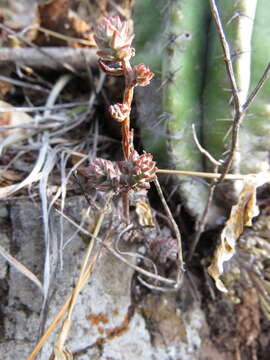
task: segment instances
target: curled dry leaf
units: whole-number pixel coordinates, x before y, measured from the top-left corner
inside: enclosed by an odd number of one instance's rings
[[[252,226],[252,219],[259,214],[259,209],[256,202],[256,191],[258,187],[270,181],[270,172],[263,172],[261,173],[247,175],[244,180],[244,186],[239,196],[237,204],[232,207],[230,216],[221,234],[220,244],[216,250],[211,264],[208,268],[208,272],[214,280],[218,289],[223,292],[227,292],[227,290],[220,278],[223,272],[223,268],[224,262],[229,261],[233,256],[235,252],[236,243],[238,239],[243,232],[245,226]]]
[[[9,83],[4,81],[0,81],[0,97],[3,98],[12,88],[12,84]]]
[[[136,212],[138,216],[138,220],[140,225],[143,226],[148,226],[153,227],[154,225],[154,223],[151,208],[145,201],[137,201],[135,207],[136,205]]]
[[[15,112],[0,112],[0,126],[14,127],[6,130],[0,132],[0,142],[4,141],[4,139],[7,144],[7,138],[11,138],[15,141],[25,137],[26,133],[27,135],[27,130],[23,128],[19,128],[22,124],[27,124],[33,122],[33,118],[26,114],[27,113],[13,111]],[[0,100],[0,108],[2,109],[6,109],[4,108],[10,109],[14,107],[8,103],[4,101]],[[17,126],[18,126],[18,128],[14,128]]]

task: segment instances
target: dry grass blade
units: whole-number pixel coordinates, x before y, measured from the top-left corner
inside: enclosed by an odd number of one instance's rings
[[[54,350],[54,355],[53,359],[57,360],[72,359],[71,354],[64,348],[64,344],[68,336],[69,332],[72,322],[72,315],[75,304],[80,292],[91,274],[93,270],[99,254],[99,252],[88,265],[89,261],[94,245],[102,224],[108,205],[112,197],[112,194],[109,195],[103,210],[99,215],[97,221],[94,232],[89,243],[81,269],[80,274],[75,287],[71,295],[51,325],[42,337],[38,343],[33,351],[28,358],[28,360],[33,360],[39,352],[42,347],[56,326],[65,314],[67,313],[67,318],[66,318],[59,335],[55,343]]]
[[[48,186],[48,179],[56,163],[56,159],[57,149],[51,149],[49,145],[46,156],[46,160],[42,169],[42,175],[39,184],[39,191],[41,200],[41,204],[43,224],[44,231],[45,253],[45,257],[43,275],[43,280],[44,296],[42,309],[41,314],[42,319],[44,315],[44,310],[46,306],[49,295],[49,291],[51,282],[52,275],[54,270],[52,264],[54,263],[53,258],[54,256],[57,261],[57,249],[54,247],[53,249],[53,244],[56,244],[56,241],[52,241],[52,237],[56,233],[50,227],[50,216],[48,202],[47,194]]]
[[[66,349],[59,349],[57,345],[55,345],[54,348],[54,353],[50,358],[50,360],[73,360],[73,355]]]
[[[43,288],[41,283],[39,279],[27,268],[21,263],[17,260],[8,252],[1,246],[0,247],[0,255],[2,255],[7,262],[13,266],[21,273],[25,276],[31,281],[43,292]]]
[[[177,170],[163,169],[159,169],[158,168],[157,173],[170,174],[176,174],[190,176],[206,178],[213,179],[219,179],[222,174],[220,173],[215,173],[199,172],[193,171]],[[240,174],[226,174],[224,178],[226,180],[244,180],[245,176]]]
[[[72,293],[68,298],[65,303],[61,309],[57,314],[52,322],[46,331],[40,339],[35,347],[27,359],[28,360],[34,360],[40,351],[43,346],[46,342],[54,330],[66,313],[72,298]],[[86,272],[85,273],[83,281],[83,286],[88,280],[88,279],[92,273],[99,254],[96,254],[92,262],[88,267]]]
[[[221,242],[216,251],[212,262],[208,269],[209,273],[215,281],[217,288],[223,292],[227,292],[227,290],[220,278],[223,272],[223,264],[231,259],[235,252],[236,243],[238,239],[243,232],[245,226],[252,226],[252,219],[259,214],[259,209],[256,203],[256,191],[258,187],[270,181],[270,172],[248,175],[245,176],[244,186],[239,196],[237,204],[232,207],[230,216],[221,234]]]
[[[177,286],[175,280],[158,275],[157,275],[146,270],[140,267],[133,264],[119,253],[115,250],[103,242],[100,238],[96,237],[96,240],[111,253],[117,258],[128,266],[135,270],[139,273],[151,279],[155,280],[160,281],[160,282],[172,287],[171,289],[175,290]],[[67,221],[68,221],[77,228],[83,233],[89,236],[94,236],[90,232],[83,228],[67,216],[63,214],[58,211],[62,216],[64,216]]]
[[[72,107],[88,105],[88,102],[82,101],[80,102],[75,102],[64,104],[58,104],[51,106],[36,106],[30,107],[32,106],[22,107],[16,107],[8,108],[0,107],[0,113],[13,112],[36,112],[50,110],[58,110],[72,108]]]
[[[72,354],[69,350],[65,348],[64,343],[65,345],[65,340],[67,339],[70,328],[71,328],[72,322],[69,318],[65,319],[65,320],[60,333],[56,341],[55,342],[53,349],[53,354],[51,357],[52,360],[70,360],[74,359]]]
[[[72,79],[71,74],[67,74],[60,76],[60,77],[56,82],[53,87],[47,99],[45,106],[49,108],[50,108],[55,105],[56,100],[59,95],[64,88],[71,79]],[[44,115],[45,116],[49,116],[51,112],[51,110],[45,110]]]
[[[6,198],[17,191],[28,185],[30,185],[34,182],[38,181],[41,177],[42,175],[40,172],[44,164],[45,158],[46,160],[46,155],[48,148],[48,136],[45,134],[43,138],[43,142],[40,150],[38,158],[34,167],[30,174],[22,181],[20,183],[1,188],[0,191],[0,199],[4,199]]]

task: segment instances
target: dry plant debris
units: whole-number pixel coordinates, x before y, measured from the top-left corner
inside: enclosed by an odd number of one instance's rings
[[[124,161],[114,162],[100,158],[90,160],[87,176],[89,185],[95,189],[107,193],[107,199],[106,208],[111,199],[120,193],[123,200],[124,222],[130,223],[128,208],[131,194],[138,192],[149,189],[149,182],[153,181],[158,184],[156,173],[157,169],[151,155],[144,153],[140,155],[135,151],[133,143],[133,133],[130,129],[130,114],[134,88],[138,86],[147,86],[154,74],[143,64],[132,67],[129,60],[135,54],[135,50],[130,46],[134,36],[130,30],[127,22],[123,22],[117,17],[104,18],[96,28],[95,39],[98,46],[99,63],[102,69],[112,75],[123,75],[125,79],[125,88],[122,104],[117,104],[110,107],[110,113],[122,126],[122,145],[124,156]],[[64,347],[72,324],[72,315],[77,298],[84,285],[91,273],[98,258],[100,251],[94,255],[94,260],[89,258],[93,251],[95,241],[107,210],[105,208],[99,215],[92,239],[89,244],[76,286],[70,298],[49,328],[42,337],[28,359],[34,359],[58,322],[66,315],[59,334],[55,343],[52,359],[71,359],[73,355]],[[157,242],[158,246],[154,246],[154,239],[151,244],[152,252],[157,251],[156,258],[162,252],[159,261],[164,262],[169,258],[176,260],[179,255],[179,267],[176,280],[168,279],[161,276],[156,272],[156,266],[150,261],[154,268],[153,274],[135,265],[135,269],[145,276],[172,286],[171,291],[180,286],[181,274],[183,265],[182,258],[180,233],[177,227],[176,235],[178,240],[169,241],[165,238]],[[124,253],[117,249],[116,255],[127,263],[123,255],[145,258],[144,256],[130,253]],[[170,288],[156,286],[148,283],[140,276],[140,281],[146,286],[163,290],[170,290]],[[152,226],[153,222],[146,205],[143,212],[148,216],[147,222]],[[166,211],[170,214],[169,208],[163,198],[166,207]],[[120,329],[112,330],[118,332]]]
[[[230,216],[224,228],[221,233],[220,239],[221,243],[216,250],[212,263],[208,269],[209,274],[212,276],[218,289],[223,292],[227,292],[227,290],[220,278],[220,277],[223,272],[223,266],[224,262],[229,261],[235,253],[236,243],[243,231],[245,226],[252,226],[252,219],[259,215],[259,209],[256,200],[256,192],[257,188],[270,181],[270,172],[265,173],[255,174],[245,176],[243,188],[239,196],[237,204],[232,207]]]
[[[146,242],[150,256],[160,264],[164,264],[168,259],[177,264],[177,272],[176,279],[165,278],[157,273],[155,264],[150,260],[155,271],[151,272],[132,264],[124,256],[130,254],[115,250],[97,238],[102,223],[106,214],[106,209],[100,210],[96,226],[92,234],[76,223],[77,228],[91,238],[76,286],[72,293],[29,357],[29,360],[34,359],[57,325],[64,319],[61,330],[55,343],[51,359],[57,360],[72,359],[72,355],[65,346],[72,323],[72,316],[76,300],[92,272],[102,250],[92,254],[95,242],[102,243],[101,249],[107,250],[142,274],[140,281],[151,289],[164,291],[175,290],[180,287],[184,266],[182,255],[181,235],[161,191],[156,173],[169,173],[174,171],[158,169],[151,154],[145,153],[139,155],[134,148],[132,131],[130,127],[130,115],[134,89],[138,86],[147,86],[154,75],[146,65],[140,64],[132,67],[130,61],[136,52],[131,46],[134,36],[130,28],[130,22],[122,22],[119,17],[104,17],[96,27],[95,40],[98,47],[99,63],[101,69],[109,75],[124,77],[125,83],[123,102],[110,106],[109,111],[112,117],[121,124],[122,136],[123,161],[113,161],[97,157],[95,152],[89,157],[89,147],[98,147],[96,139],[76,139],[69,132],[78,129],[93,112],[94,103],[103,86],[104,76],[100,76],[96,89],[87,101],[83,102],[54,105],[70,80],[70,76],[61,76],[52,88],[48,87],[42,88],[49,94],[45,106],[16,108],[5,102],[0,103],[1,112],[0,121],[3,138],[0,149],[2,151],[14,144],[19,150],[21,141],[33,135],[34,144],[29,141],[23,151],[38,151],[36,162],[27,177],[23,180],[14,173],[1,170],[1,177],[10,176],[11,181],[21,181],[0,189],[0,198],[5,199],[25,187],[38,181],[38,189],[42,204],[46,249],[50,249],[49,224],[48,220],[52,207],[60,200],[61,214],[64,218],[65,199],[71,175],[84,162],[91,158],[89,165],[84,173],[90,187],[107,193],[107,205],[116,194],[122,196],[123,222],[129,223],[129,204],[134,193],[151,188],[149,183],[154,181],[176,236],[151,236]],[[175,171],[187,175],[217,179],[210,191],[209,203],[216,185],[224,179],[233,180],[242,180],[244,185],[236,205],[232,207],[231,214],[221,234],[220,242],[208,271],[215,281],[218,289],[224,292],[228,291],[220,278],[223,272],[223,264],[234,256],[238,239],[246,226],[252,226],[252,219],[260,213],[256,201],[256,191],[258,187],[270,182],[270,173],[264,173],[245,175],[228,174],[232,159],[235,154],[239,125],[245,112],[266,79],[267,73],[242,107],[240,107],[227,47],[223,47],[228,66],[228,72],[231,79],[236,111],[233,127],[233,140],[230,154],[222,174],[215,173],[210,174],[181,171]],[[92,30],[85,22],[69,14],[68,9],[71,1],[63,0],[54,0],[42,6],[41,12],[46,29],[38,28],[42,33],[57,38],[71,46],[71,44],[95,46]],[[31,273],[0,247],[0,253],[26,276],[36,283],[44,291],[44,309],[49,296],[50,274],[45,273],[43,284]],[[139,226],[144,227],[155,228],[155,221],[145,196],[135,203]],[[49,180],[55,175],[54,170],[59,165],[61,174],[60,185],[55,188],[48,186]],[[69,24],[69,31],[65,33],[56,27],[62,21]],[[249,344],[253,342],[257,329],[250,331],[245,341]],[[65,172],[68,161],[76,156],[76,161],[68,173]],[[29,117],[24,111],[40,112],[39,116]],[[50,263],[50,253],[46,251],[45,265]],[[253,281],[261,286],[261,280],[253,276]],[[257,305],[244,302],[245,309]],[[223,35],[222,28],[216,17],[220,35]],[[78,107],[68,113],[64,107]],[[131,255],[138,258],[147,259],[139,254]],[[199,233],[204,229],[203,217]],[[154,281],[148,284],[144,278],[149,278]],[[246,317],[239,310],[239,319]],[[258,319],[254,315],[254,324],[257,326]],[[55,34],[59,31],[63,32],[64,37]],[[24,70],[27,76],[35,73]],[[215,16],[215,2],[211,1]],[[75,37],[88,41],[84,44]],[[267,302],[264,307],[269,310],[270,306]],[[63,233],[62,240],[60,254],[63,249]],[[259,295],[262,304],[265,299]],[[49,204],[47,194],[51,194]],[[27,41],[36,39],[26,37]],[[262,286],[270,286],[264,282]]]

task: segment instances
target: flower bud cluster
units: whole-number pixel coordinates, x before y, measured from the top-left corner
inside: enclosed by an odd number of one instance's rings
[[[145,189],[149,189],[150,185],[149,183],[155,179],[157,169],[156,164],[152,159],[152,155],[145,153],[140,155],[134,150],[132,150],[128,161],[124,161],[114,162],[100,158],[92,159],[89,164],[88,171],[88,178],[90,185],[98,190],[107,192],[112,191],[119,193],[124,191]]]
[[[156,237],[153,239],[148,240],[147,244],[149,248],[149,252],[152,257],[157,260],[161,263],[165,263],[168,260],[175,261],[177,258],[178,252],[178,248],[177,241],[176,239],[172,237],[163,236],[159,235],[161,236]]]
[[[97,54],[100,56],[101,60],[111,62],[115,62],[119,61],[124,58],[130,59],[131,57],[135,55],[135,50],[130,46],[134,38],[134,34],[131,34],[129,29],[128,22],[122,22],[118,16],[114,17],[104,17],[100,22],[96,28],[94,37],[99,50]]]
[[[141,86],[143,87],[149,85],[151,79],[153,78],[154,74],[150,71],[149,67],[144,64],[140,64],[133,67],[133,71],[135,82],[135,86]]]
[[[131,57],[135,55],[135,49],[131,47],[134,36],[130,31],[129,26],[127,21],[122,22],[118,16],[113,17],[104,17],[100,22],[96,28],[94,37],[99,51],[97,53],[100,58],[99,62],[102,70],[113,75],[122,75],[124,70],[121,66],[121,60],[129,61]],[[145,86],[149,84],[154,75],[147,66],[143,64],[140,64],[132,68],[132,74],[130,74],[130,79],[132,79],[132,86]]]

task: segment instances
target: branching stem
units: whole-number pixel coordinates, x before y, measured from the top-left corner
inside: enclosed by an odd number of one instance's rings
[[[246,102],[242,104],[240,98],[232,62],[230,50],[223,27],[222,23],[215,0],[209,0],[212,15],[220,40],[223,51],[225,66],[228,76],[232,93],[234,106],[234,116],[231,133],[232,133],[230,150],[227,158],[224,163],[222,174],[215,174],[219,175],[218,179],[214,180],[210,186],[207,203],[204,211],[198,223],[197,231],[191,245],[189,256],[189,260],[191,259],[195,250],[201,234],[205,228],[208,212],[211,205],[216,187],[225,179],[238,180],[237,178],[233,179],[231,178],[232,174],[227,174],[230,170],[234,158],[237,151],[240,126],[243,119],[248,108],[254,100],[259,91],[270,75],[270,62],[268,65],[257,85],[248,98]],[[216,170],[218,173],[219,166],[217,166]]]

